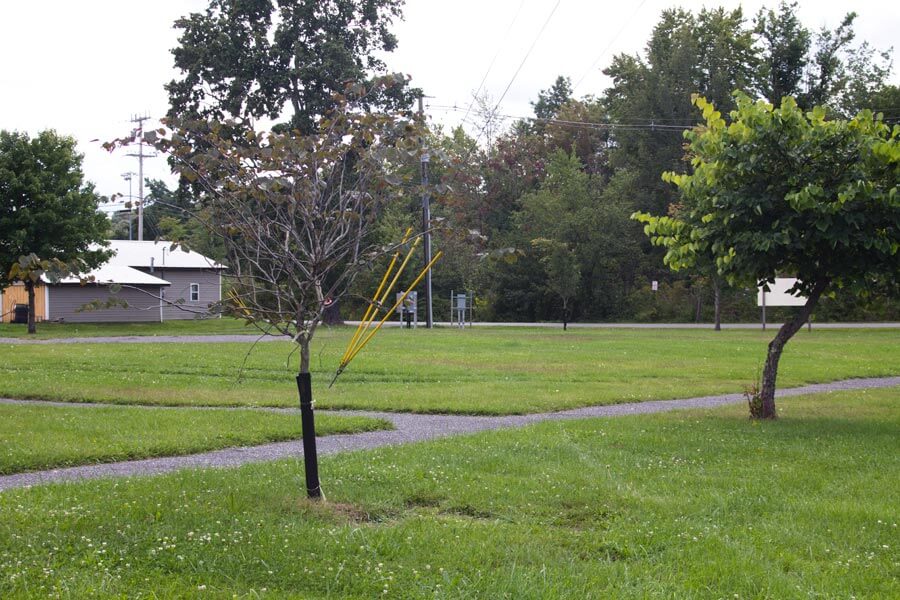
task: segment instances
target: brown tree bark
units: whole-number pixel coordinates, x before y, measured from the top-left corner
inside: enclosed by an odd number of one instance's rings
[[[823,279],[815,284],[805,304],[797,315],[783,324],[773,340],[769,343],[767,356],[763,371],[759,394],[760,404],[759,414],[751,414],[752,418],[776,419],[775,394],[777,373],[779,361],[784,347],[794,334],[801,329],[807,321],[823,292],[829,283],[829,279]]]
[[[35,295],[34,282],[30,280],[24,281],[28,297],[28,308],[27,331],[28,334],[36,334],[35,317],[35,306],[36,302]]]

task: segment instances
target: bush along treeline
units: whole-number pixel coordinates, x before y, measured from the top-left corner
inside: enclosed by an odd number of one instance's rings
[[[696,94],[713,104],[727,121],[736,104],[735,90],[778,106],[784,96],[792,96],[802,112],[822,105],[829,119],[848,119],[869,108],[891,126],[900,120],[900,88],[888,84],[892,56],[854,38],[855,13],[849,13],[836,27],[813,30],[798,20],[796,3],[784,3],[751,16],[717,7],[694,12],[674,8],[663,12],[642,52],[614,56],[604,71],[612,83],[599,95],[586,95],[564,75],[535,95],[532,116],[512,119],[501,114],[488,98],[474,98],[468,114],[477,122],[470,130],[432,128],[427,141],[431,156],[428,191],[418,186],[419,157],[410,157],[404,193],[381,213],[371,234],[386,246],[399,240],[409,225],[421,229],[421,194],[431,193],[434,247],[445,255],[433,272],[435,319],[449,319],[451,291],[473,290],[476,296],[476,320],[553,321],[731,322],[759,320],[755,287],[732,286],[712,267],[673,272],[663,263],[664,249],[653,245],[633,213],[678,214],[678,189],[662,180],[662,173],[688,173],[692,167],[684,133],[704,121],[691,99]],[[145,239],[183,239],[202,252],[219,258],[222,249],[188,218],[194,192],[187,182],[174,192],[154,181],[145,215]],[[837,289],[820,299],[814,320],[900,320],[900,304],[887,293],[859,294]],[[179,61],[197,55],[187,51],[204,39],[194,30],[254,28],[253,17],[240,14],[240,3],[216,0],[208,17],[187,19],[175,25],[184,31]],[[197,112],[185,90],[195,70],[226,81],[233,71],[252,81],[256,62],[214,64],[211,72],[193,64],[175,64],[186,76],[168,85],[174,112]],[[280,106],[298,87],[287,80],[271,91],[272,103],[256,98],[217,104],[219,117],[276,118],[270,106]],[[359,318],[387,265],[374,264],[358,277],[340,309],[344,319]],[[291,102],[295,112],[283,117],[286,126],[303,132],[327,106],[326,95],[315,101]],[[396,41],[380,29],[377,43],[353,46],[353,57],[363,57],[377,50],[392,50]],[[401,17],[399,0],[381,0],[380,24]],[[406,87],[403,94],[381,100],[381,106],[398,106],[420,91]],[[769,308],[767,315],[772,322],[789,318],[794,309]],[[343,80],[367,74],[360,61],[334,61],[355,67]],[[232,32],[215,40],[245,39]],[[218,52],[221,61],[235,53]],[[327,29],[340,36],[340,26]]]

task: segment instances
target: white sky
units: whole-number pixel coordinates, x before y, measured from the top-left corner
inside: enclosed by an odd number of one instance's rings
[[[26,131],[32,135],[48,127],[76,138],[85,157],[84,171],[102,195],[128,194],[128,185],[120,174],[137,170],[137,160],[120,151],[110,156],[94,140],[106,141],[129,133],[131,115],[163,116],[168,104],[162,85],[175,77],[170,51],[178,39],[171,25],[177,17],[205,8],[207,0],[32,0],[28,1],[0,0],[0,129]],[[428,96],[428,113],[436,122],[457,125],[493,59],[497,56],[483,89],[496,102],[500,98],[558,0],[407,0],[404,20],[393,27],[401,46],[386,58],[390,69],[409,74]],[[500,113],[521,116],[531,115],[530,102],[560,74],[579,82],[575,95],[600,94],[609,83],[600,72],[614,54],[641,52],[662,9],[675,5],[694,10],[707,6],[744,7],[745,16],[753,16],[763,4],[774,7],[777,1],[709,1],[632,0],[628,2],[606,2],[595,0],[562,0],[502,102]],[[855,28],[858,40],[866,40],[880,50],[893,46],[900,30],[900,2],[869,0],[846,1],[800,0],[801,21],[814,30],[824,25],[834,27],[849,9],[859,13]],[[162,157],[145,162],[145,177],[172,179]],[[891,82],[898,83],[896,68]]]

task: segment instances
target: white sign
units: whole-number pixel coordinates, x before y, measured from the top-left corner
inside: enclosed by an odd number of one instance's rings
[[[402,314],[404,310],[413,313],[417,312],[417,291],[411,291],[399,306],[398,304],[396,311],[398,314]],[[403,295],[402,291],[396,294],[396,301],[399,302]]]
[[[657,290],[658,292],[658,282],[657,280],[653,280],[651,286],[652,291],[656,292]]]
[[[797,282],[797,278],[776,278],[774,284],[769,284],[770,290],[765,292],[761,286],[758,290],[758,294],[757,305],[770,307],[783,306],[804,306],[808,299],[804,296],[797,296],[789,294],[788,291]]]

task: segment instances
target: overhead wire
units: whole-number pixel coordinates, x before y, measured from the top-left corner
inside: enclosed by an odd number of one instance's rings
[[[612,39],[591,64],[590,66],[582,75],[572,88],[573,93],[581,84],[584,80],[595,68],[600,61],[612,47],[634,18],[646,2],[646,0],[642,0],[635,10],[625,22]]]
[[[517,11],[509,25],[494,56],[490,62],[488,67],[477,89],[474,93],[463,118],[463,122],[467,118],[469,113],[484,85],[496,61],[500,54],[508,36],[517,20],[526,1],[522,0]]]
[[[520,120],[593,129],[621,129],[675,131],[681,131],[692,128],[697,122],[678,124],[657,123],[652,119],[641,120],[635,123],[620,122],[612,123],[601,123],[550,118],[533,117],[498,113],[493,116],[507,120]],[[458,107],[443,105],[432,105],[431,108],[450,112],[462,110]]]
[[[491,114],[495,113],[518,76],[541,37],[547,26],[556,12],[560,5],[561,0],[557,0],[553,8],[549,13],[517,68],[500,97],[491,112]],[[480,130],[475,139],[476,144],[484,133],[490,121],[486,121]]]

